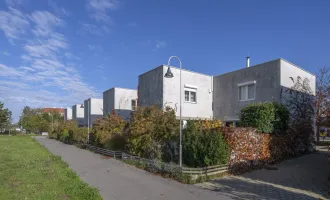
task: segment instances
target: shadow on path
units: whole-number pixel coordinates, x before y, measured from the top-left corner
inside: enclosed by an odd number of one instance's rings
[[[258,170],[239,176],[231,176],[212,180],[206,183],[199,184],[201,187],[221,193],[227,193],[232,199],[329,199],[327,184],[327,174],[328,168],[327,153],[322,150],[318,152],[296,158],[291,160],[288,160],[280,164],[274,165],[279,170],[265,170],[267,169]]]

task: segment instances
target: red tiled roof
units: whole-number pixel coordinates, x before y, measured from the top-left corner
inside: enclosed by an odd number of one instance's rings
[[[62,108],[43,108],[42,111],[45,112],[53,112],[64,113],[64,109]]]

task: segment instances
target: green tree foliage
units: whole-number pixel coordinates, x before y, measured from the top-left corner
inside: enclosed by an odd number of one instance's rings
[[[4,103],[0,102],[0,131],[2,132],[4,128],[8,127],[10,125],[11,117],[12,113],[6,108],[5,110],[4,106]]]
[[[82,127],[78,127],[78,125],[76,121],[72,120],[56,122],[52,126],[54,127],[49,127],[49,137],[55,139],[59,140],[66,143],[87,144],[88,134],[87,128]]]
[[[123,131],[126,125],[126,121],[122,119],[122,117],[117,114],[113,111],[106,116],[107,117],[97,119],[93,124],[93,128],[91,134],[91,142],[95,145],[107,148],[113,150],[123,150],[125,146],[125,141],[123,137]]]
[[[183,144],[182,150],[183,156],[183,163],[190,167],[201,167],[215,165],[226,164],[228,160],[229,153],[230,151],[229,146],[224,139],[219,129],[203,129],[205,130],[200,129],[195,121],[188,121],[186,127],[183,131],[183,140],[182,144]]]
[[[240,126],[247,127],[252,127],[256,128],[260,131],[266,133],[272,133],[274,130],[274,126],[273,122],[275,121],[275,111],[274,104],[270,102],[265,103],[253,104],[248,105],[241,110],[240,115]]]
[[[152,159],[161,159],[162,155],[162,150],[169,140],[173,138],[178,136],[179,122],[180,121],[176,120],[175,111],[169,107],[166,107],[164,111],[155,106],[148,107],[139,107],[138,110],[133,113],[127,134],[127,146],[130,153],[136,155],[147,158]]]
[[[278,134],[282,134],[286,133],[286,132],[289,127],[290,118],[290,114],[288,110],[285,105],[274,102],[273,103],[275,111],[275,119],[273,123],[274,127],[273,133]]]
[[[22,112],[20,119],[19,124],[30,133],[32,132],[34,133],[38,133],[45,132],[49,130],[49,128],[53,128],[55,122],[56,123],[61,122],[63,121],[63,117],[60,113],[54,112],[49,113],[47,112],[43,112],[42,109],[38,108],[30,108],[29,106],[25,106]]]

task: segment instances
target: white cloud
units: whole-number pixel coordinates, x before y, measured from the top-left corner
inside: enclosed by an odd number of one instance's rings
[[[154,50],[157,50],[161,48],[165,48],[167,45],[168,44],[164,41],[156,40],[156,42]]]
[[[62,15],[69,16],[71,13],[67,10],[65,8],[61,7],[58,6],[57,3],[52,0],[48,0],[48,4],[53,10],[57,15]]]
[[[81,60],[81,58],[77,56],[76,56],[73,54],[69,52],[65,52],[64,55],[67,59],[77,60]]]
[[[6,37],[10,40],[14,39],[18,39],[21,35],[25,34],[27,29],[29,25],[29,21],[27,20],[27,16],[18,10],[11,7],[10,6],[8,11],[0,11],[0,28],[4,33]]]
[[[8,53],[10,52],[4,51],[1,53],[5,56],[10,56],[12,54]]]
[[[66,64],[72,61],[78,62],[80,58],[70,52],[69,42],[65,36],[60,33],[60,29],[65,25],[65,21],[58,17],[47,11],[35,11],[30,14],[26,14],[13,8],[9,8],[8,12],[0,11],[0,29],[3,30],[8,39],[14,39],[21,38],[22,34],[33,37],[28,38],[24,37],[23,43],[21,45],[24,52],[20,57],[22,62],[20,67],[10,67],[0,63],[0,94],[7,94],[3,99],[10,104],[16,103],[20,105],[47,106],[54,105],[71,105],[84,100],[90,97],[99,97],[93,87],[84,82],[77,69],[75,64]],[[27,27],[33,27],[29,30]]]
[[[112,10],[118,9],[119,5],[119,1],[117,0],[87,0],[86,7],[90,17],[96,22],[95,24],[87,23],[82,23],[82,29],[85,31],[95,35],[100,35],[98,36],[104,35],[110,32],[111,28],[115,23],[113,19],[111,17],[109,13]]]
[[[47,11],[35,11],[29,16],[31,21],[33,21],[35,24],[35,28],[31,31],[37,36],[47,36],[51,34],[56,26],[60,26],[64,24],[63,20],[62,20],[51,13]]]
[[[87,8],[90,12],[90,16],[97,21],[101,22],[110,23],[112,22],[112,20],[108,13],[110,9],[111,10],[114,10],[118,8],[119,6],[119,1],[115,0],[88,0],[87,4]]]

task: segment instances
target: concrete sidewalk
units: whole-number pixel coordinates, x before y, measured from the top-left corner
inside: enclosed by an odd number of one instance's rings
[[[101,194],[105,200],[161,200],[165,199],[178,200],[190,200],[205,199],[209,200],[218,199],[224,200],[231,199],[228,194],[206,190],[193,185],[185,185],[172,180],[165,179],[161,177],[150,174],[149,173],[126,164],[114,159],[104,159],[99,155],[86,150],[80,149],[74,146],[64,144],[55,140],[48,139],[44,137],[36,137],[37,140],[51,152],[56,155],[61,156],[64,161],[86,182],[90,185],[99,189]]]
[[[264,169],[260,170],[256,170],[249,173],[246,173],[240,176],[230,176],[209,181],[209,182],[198,184],[201,187],[212,191],[216,191],[222,194],[232,194],[231,197],[237,199],[278,199],[282,200],[291,199],[297,199],[301,200],[310,199],[329,199],[329,191],[327,183],[328,166],[327,153],[327,147],[319,147],[317,152],[313,153],[289,160],[283,162],[272,166],[278,170],[268,170]]]

